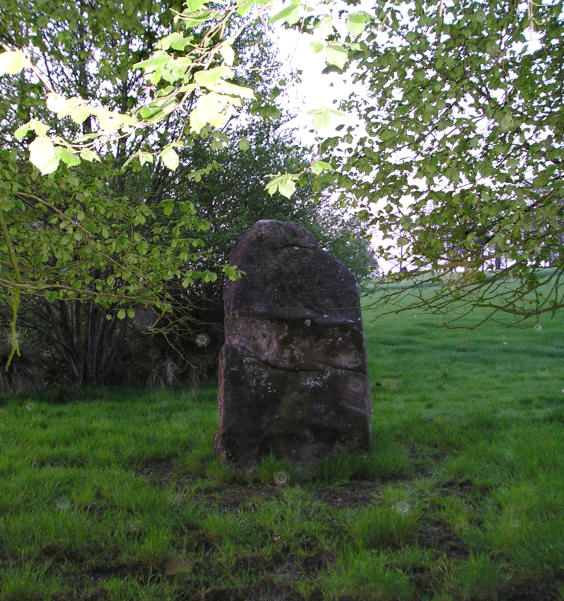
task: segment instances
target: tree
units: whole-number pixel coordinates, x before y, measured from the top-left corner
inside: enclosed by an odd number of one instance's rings
[[[9,259],[5,263],[4,291],[12,309],[12,340],[16,340],[15,321],[21,291],[32,295],[20,313],[20,324],[41,337],[44,345],[52,345],[72,371],[72,379],[79,384],[101,383],[108,376],[126,336],[126,319],[142,304],[175,311],[159,321],[159,332],[178,349],[190,348],[198,333],[197,316],[209,299],[209,282],[215,281],[227,254],[226,249],[260,216],[291,218],[300,214],[302,222],[316,220],[292,201],[264,203],[265,192],[258,184],[260,176],[280,170],[288,145],[286,141],[253,140],[263,146],[257,158],[247,154],[245,179],[232,165],[218,172],[220,155],[227,161],[239,149],[219,150],[227,138],[225,132],[203,128],[182,147],[169,145],[183,129],[183,121],[174,115],[150,130],[149,138],[140,130],[135,136],[99,145],[98,152],[105,162],[80,162],[68,147],[57,145],[59,162],[68,164],[49,175],[50,163],[41,155],[37,166],[46,176],[22,162],[11,148],[22,147],[26,137],[35,134],[31,144],[52,144],[46,135],[49,125],[64,136],[79,135],[95,140],[96,128],[103,128],[103,116],[74,108],[70,120],[58,121],[44,109],[34,113],[43,90],[20,73],[8,79],[7,116],[0,124],[7,133],[3,158],[5,167],[4,250]],[[6,24],[19,18],[21,27],[7,26],[4,41],[21,46],[25,40],[45,74],[49,106],[63,98],[87,97],[105,104],[109,111],[127,111],[143,93],[141,73],[131,69],[134,62],[147,58],[153,41],[170,30],[169,3],[147,3],[142,26],[132,18],[131,5],[124,1],[122,18],[116,26],[111,20],[112,9],[92,3],[62,3],[51,13],[28,2],[19,13],[12,2],[3,7]],[[254,112],[271,119],[279,114],[272,105],[264,107],[277,66],[259,32],[248,29],[232,44],[246,60],[244,76],[255,86]],[[229,236],[221,238],[206,232],[212,224],[219,233],[218,215],[209,209],[216,200],[211,195],[233,189],[233,179],[253,181],[254,195],[233,194],[221,199],[223,215],[229,211]],[[22,113],[34,119],[15,138],[10,134]],[[140,161],[124,172],[122,168],[130,153],[139,151]],[[235,207],[245,207],[237,228],[234,224]],[[82,158],[97,159],[92,148],[82,148]],[[154,163],[150,150],[158,147],[163,163]],[[184,107],[196,105],[196,97],[184,100]],[[234,278],[236,271],[225,264],[224,272]],[[68,36],[69,26],[80,32],[78,37]],[[208,186],[193,185],[204,177]],[[168,144],[171,155],[159,150]],[[326,240],[336,238],[335,227]],[[307,206],[317,215],[311,200]],[[10,269],[17,277],[10,281]]]
[[[377,2],[377,20],[368,23],[354,62],[354,77],[364,94],[352,96],[347,108],[356,112],[363,120],[364,133],[348,132],[348,144],[340,158],[342,196],[363,207],[362,216],[385,236],[378,253],[387,260],[397,262],[407,254],[407,270],[397,276],[418,295],[415,303],[449,311],[452,299],[470,301],[469,306],[485,308],[489,317],[505,311],[519,319],[561,309],[564,301],[561,281],[564,270],[563,223],[563,123],[561,118],[563,65],[562,4],[556,3],[481,2],[476,0],[431,3],[419,0],[391,6],[386,2]],[[431,294],[422,284],[440,282]],[[539,272],[548,263],[555,268],[549,272]]]
[[[221,146],[211,147],[202,139],[202,147],[192,156],[204,164],[214,164],[215,168],[201,175],[201,181],[185,178],[176,191],[179,197],[187,199],[194,204],[197,214],[205,218],[211,227],[201,235],[208,254],[189,266],[190,271],[211,270],[215,264],[227,264],[229,254],[236,241],[259,219],[277,219],[296,222],[312,231],[324,247],[350,267],[359,279],[363,279],[377,268],[370,246],[370,239],[363,235],[363,224],[328,203],[318,202],[309,185],[300,186],[290,199],[279,194],[271,196],[264,192],[264,179],[270,173],[303,171],[308,162],[303,149],[293,145],[291,132],[281,130],[279,121],[264,122],[256,118],[231,138],[248,141],[242,144],[225,139]],[[156,335],[144,345],[160,351],[160,360],[155,363],[169,369],[174,378],[193,384],[215,373],[219,351],[223,341],[223,279],[207,282],[197,282],[185,287],[177,280],[175,289],[170,291],[173,300],[170,312],[163,315],[153,329]],[[166,374],[158,373],[162,380],[167,383]]]
[[[171,172],[161,164],[152,165],[149,178],[120,170],[130,153],[148,144],[145,134],[98,145],[98,151],[83,149],[84,156],[95,162],[79,162],[77,158],[60,148],[62,167],[45,177],[20,158],[26,137],[35,134],[30,146],[39,157],[39,167],[48,168],[51,144],[45,134],[50,127],[67,136],[91,136],[96,126],[92,115],[77,112],[73,119],[61,122],[41,106],[42,86],[20,73],[6,79],[6,92],[1,101],[6,110],[0,124],[3,135],[0,161],[4,176],[0,184],[2,198],[0,286],[1,297],[11,305],[12,355],[19,350],[16,318],[22,293],[29,296],[34,307],[33,325],[48,329],[79,383],[96,383],[112,361],[117,343],[123,338],[124,324],[117,324],[142,304],[166,309],[169,281],[182,276],[184,265],[202,255],[200,234],[208,227],[190,204],[167,195]],[[127,111],[143,92],[144,79],[131,65],[150,55],[150,48],[170,27],[174,2],[147,3],[139,14],[140,4],[124,1],[119,6],[93,2],[60,2],[55,7],[29,2],[4,2],[0,11],[3,27],[0,34],[3,44],[27,45],[29,54],[41,65],[44,84],[73,99],[83,95],[106,105],[109,111]],[[178,133],[172,125],[166,132],[155,130],[152,143],[164,144]],[[33,116],[30,127],[13,136],[14,123]],[[209,276],[205,273],[193,274],[193,278]],[[101,153],[105,163],[96,162]]]
[[[203,148],[196,154],[203,163],[215,163],[216,169],[204,175],[198,183],[186,178],[183,186],[178,192],[194,204],[197,213],[210,224],[210,229],[201,236],[211,254],[209,258],[218,263],[226,263],[231,249],[235,243],[259,219],[277,219],[295,222],[313,232],[322,246],[341,260],[360,278],[366,276],[374,266],[374,258],[370,250],[370,239],[364,234],[363,224],[312,189],[311,177],[307,172],[310,150],[295,144],[296,134],[284,128],[284,123],[278,120],[265,123],[260,119],[255,119],[240,130],[232,139],[246,141],[242,145],[227,138],[222,147],[215,150]],[[264,183],[271,173],[301,173],[303,180],[291,197],[265,194]]]
[[[558,111],[562,100],[562,9],[559,3],[518,3],[508,0],[486,4],[477,0],[456,2],[412,0],[396,3],[379,0],[373,13],[324,2],[311,6],[294,0],[270,19],[310,35],[312,47],[325,55],[328,71],[352,71],[360,88],[345,108],[362,117],[365,127],[322,142],[310,166],[317,186],[333,186],[341,195],[341,203],[360,208],[359,216],[380,229],[387,241],[379,250],[383,258],[406,258],[401,278],[416,280],[414,291],[420,289],[421,279],[441,283],[435,296],[419,299],[439,309],[462,297],[488,309],[490,317],[504,311],[523,317],[561,309],[562,240],[562,126]],[[261,0],[239,0],[229,5],[211,5],[202,0],[191,0],[176,17],[178,28],[161,40],[154,55],[139,63],[150,86],[146,100],[130,114],[110,114],[83,101],[50,93],[47,99],[60,117],[79,113],[96,119],[98,138],[107,139],[109,122],[119,138],[144,127],[162,128],[162,124],[185,114],[183,130],[190,140],[207,127],[222,128],[245,99],[252,101],[253,93],[237,79],[234,42],[254,21],[268,19],[268,6]],[[89,157],[89,141],[50,137],[29,123],[26,130],[34,130],[49,159],[38,164],[44,172],[55,168],[67,155]],[[268,192],[292,196],[303,172],[277,174],[267,183]],[[13,48],[0,57],[0,71],[17,73],[30,62],[25,54]],[[180,136],[158,154],[173,170],[178,164],[178,149],[185,139]],[[314,126],[322,131],[334,113],[324,106],[313,113]],[[489,276],[484,272],[502,256],[507,267]],[[549,260],[557,264],[547,277],[539,276],[538,269]],[[537,47],[529,49],[526,30],[536,28]],[[142,163],[154,157],[141,150],[136,155]],[[504,285],[509,276],[518,282],[509,288]],[[339,170],[330,169],[338,156]]]

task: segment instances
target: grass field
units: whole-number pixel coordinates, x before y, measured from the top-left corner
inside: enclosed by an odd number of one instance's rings
[[[3,399],[0,408],[0,601],[83,600],[147,601],[450,600],[548,601],[564,598],[564,314],[541,321],[542,328],[506,329],[491,322],[473,331],[437,329],[438,319],[430,315],[405,313],[376,320],[366,309],[365,326],[373,394],[373,451],[369,454],[332,457],[308,474],[296,474],[288,464],[266,459],[248,482],[221,465],[211,450],[217,421],[214,384],[194,392],[94,390],[70,400],[52,393]]]

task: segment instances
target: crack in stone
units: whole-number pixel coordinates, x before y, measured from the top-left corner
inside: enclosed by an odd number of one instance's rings
[[[322,367],[302,369],[295,367],[284,367],[280,365],[276,365],[266,360],[244,352],[242,348],[232,345],[227,345],[241,353],[244,358],[252,359],[272,369],[289,372],[306,373],[316,374],[319,373],[323,374],[327,369],[331,369],[341,371],[357,374],[363,376],[367,376],[366,372],[361,369],[355,369],[337,366],[329,363],[318,363]]]
[[[346,408],[354,412],[356,412],[362,415],[363,416],[369,415],[368,411],[358,407],[353,406],[349,404],[342,404],[342,407]]]
[[[306,246],[301,244],[295,243],[293,244],[285,244],[281,246],[270,246],[271,250],[279,250],[287,248],[311,250],[313,251],[316,250],[322,251],[322,250],[319,245],[311,246]]]
[[[338,315],[336,319],[333,315],[324,315],[320,313],[318,309],[314,309],[304,304],[303,305],[285,306],[278,309],[278,313],[274,313],[270,307],[266,307],[261,311],[248,312],[244,314],[232,312],[231,317],[232,321],[244,321],[251,319],[261,322],[268,325],[269,322],[279,325],[284,325],[297,323],[309,319],[316,325],[322,327],[336,327],[345,326],[358,328],[362,325],[361,310],[360,306],[330,307],[323,308],[324,311],[333,312],[340,312],[345,311],[356,312],[351,317]],[[299,313],[300,309],[304,312],[300,315]]]

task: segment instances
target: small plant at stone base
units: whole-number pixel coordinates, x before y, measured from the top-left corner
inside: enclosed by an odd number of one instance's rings
[[[253,469],[253,476],[257,478],[262,482],[266,484],[274,484],[277,486],[286,486],[295,480],[295,469],[293,465],[290,461],[276,458],[272,453],[262,460],[262,462]]]

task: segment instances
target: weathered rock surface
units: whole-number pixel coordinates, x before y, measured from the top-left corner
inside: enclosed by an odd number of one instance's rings
[[[265,219],[256,223],[250,231],[237,242],[230,255],[230,263],[238,266],[246,275],[234,282],[226,282],[224,290],[225,318],[225,344],[220,354],[219,393],[220,426],[216,438],[216,449],[225,461],[240,466],[251,466],[269,453],[299,463],[312,463],[335,451],[367,450],[370,446],[370,394],[358,291],[354,277],[348,268],[321,248],[309,232],[295,224]]]

